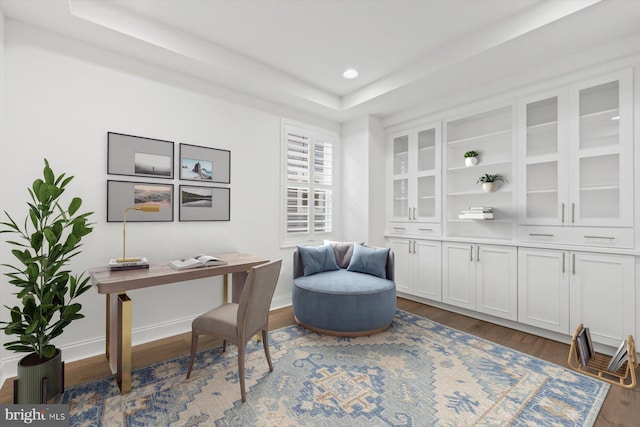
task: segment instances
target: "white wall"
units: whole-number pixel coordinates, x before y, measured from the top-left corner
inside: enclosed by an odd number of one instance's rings
[[[86,237],[83,253],[74,259],[71,266],[74,272],[101,265],[121,253],[122,223],[106,223],[106,179],[135,180],[131,177],[106,175],[107,135],[109,131],[174,141],[177,156],[179,142],[231,150],[231,222],[179,222],[175,206],[174,222],[154,223],[131,223],[127,228],[127,253],[145,256],[151,260],[164,260],[202,252],[240,251],[272,258],[283,258],[284,266],[273,303],[274,307],[290,304],[291,249],[280,249],[280,127],[281,113],[306,123],[315,119],[278,107],[269,112],[236,104],[212,95],[221,89],[113,53],[9,20],[6,25],[3,99],[5,107],[3,137],[0,154],[2,208],[18,219],[26,215],[27,187],[40,175],[46,157],[56,173],[66,172],[76,177],[66,192],[84,199],[83,209],[93,211],[94,231]],[[190,330],[191,319],[222,302],[221,278],[168,285],[129,292],[133,302],[133,345]],[[66,362],[104,352],[105,297],[92,290],[80,298],[86,318],[73,323],[55,343],[62,349]],[[15,364],[22,355],[1,349],[0,354],[0,372],[2,380],[15,374]],[[13,304],[14,290],[3,277],[0,295],[3,304]],[[5,234],[0,241],[0,263],[13,263]],[[338,133],[339,124],[316,120],[313,124]],[[177,178],[172,181],[148,179],[142,181],[173,183],[175,195],[181,182]],[[8,311],[3,308],[0,315],[1,320],[8,320]],[[12,338],[2,334],[2,343]]]
[[[366,116],[344,124],[342,130],[342,152],[341,156],[342,164],[342,233],[335,237],[342,241],[357,241],[369,244],[369,217],[368,212],[369,192],[362,190],[368,186],[369,164],[369,134],[368,123],[370,119]]]
[[[382,127],[380,119],[374,116],[366,116],[344,124],[342,131],[342,187],[342,197],[343,201],[342,210],[343,231],[338,238],[343,241],[363,241],[372,246],[384,246],[385,198],[385,133]]]

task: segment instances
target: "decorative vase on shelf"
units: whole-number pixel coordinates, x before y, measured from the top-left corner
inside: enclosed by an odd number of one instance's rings
[[[483,182],[481,186],[484,192],[493,192],[497,190],[497,183],[495,182]]]
[[[466,157],[465,160],[465,165],[468,167],[475,166],[477,163],[477,157]]]

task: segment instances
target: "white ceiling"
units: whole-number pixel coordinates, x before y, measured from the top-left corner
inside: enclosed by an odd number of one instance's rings
[[[493,82],[506,76],[640,31],[640,0],[235,0],[0,0],[0,7],[7,18],[28,23],[138,58],[261,99],[277,103],[336,121],[344,121],[366,114],[385,116],[419,105],[426,99],[433,100]],[[355,80],[342,79],[342,72],[349,67],[357,68],[361,75]]]

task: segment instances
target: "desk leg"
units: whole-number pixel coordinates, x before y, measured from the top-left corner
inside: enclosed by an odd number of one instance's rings
[[[229,281],[228,282],[229,275],[227,274],[226,273],[223,277],[223,303],[225,304],[229,303],[229,296],[228,298],[229,287],[228,289]]]
[[[111,370],[116,376],[116,380],[122,394],[128,394],[131,390],[131,371],[132,365],[131,361],[132,357],[131,343],[132,333],[132,300],[124,293],[122,294],[109,294],[107,321],[107,354],[109,363]]]
[[[106,341],[105,352],[107,361],[110,366],[110,355],[111,355],[110,351],[111,339],[111,325],[110,321],[111,317],[110,305],[111,299],[111,295],[107,293],[106,298],[106,316],[105,323],[106,327],[105,336]]]

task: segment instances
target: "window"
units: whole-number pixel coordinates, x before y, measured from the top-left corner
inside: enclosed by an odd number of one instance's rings
[[[333,168],[335,141],[335,137],[288,124],[283,123],[283,150],[284,174],[283,185],[284,189],[283,214],[284,233],[283,240],[284,245],[306,242],[317,241],[332,237],[334,232],[334,209]]]

